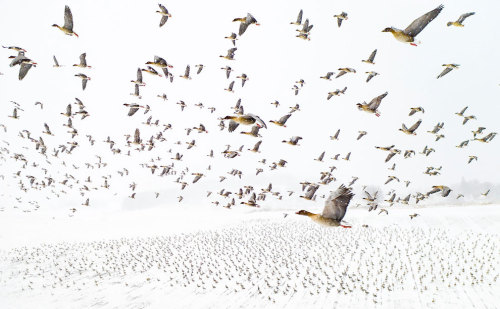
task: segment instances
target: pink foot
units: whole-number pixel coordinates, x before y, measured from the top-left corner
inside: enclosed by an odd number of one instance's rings
[[[339,225],[343,228],[353,228],[351,226]]]
[[[380,114],[378,113],[374,114],[378,117],[380,117]]]
[[[418,46],[418,45],[414,43],[410,43],[410,45],[414,46]]]

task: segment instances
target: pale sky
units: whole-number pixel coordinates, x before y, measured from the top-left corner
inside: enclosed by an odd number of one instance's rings
[[[343,1],[338,3],[291,1],[172,1],[165,4],[172,16],[160,29],[157,2],[135,1],[106,2],[94,1],[35,1],[1,2],[0,7],[0,44],[20,46],[27,50],[26,56],[39,63],[22,82],[17,79],[18,67],[10,68],[7,57],[16,53],[5,49],[0,50],[0,103],[3,107],[0,122],[8,127],[7,134],[0,130],[0,145],[10,151],[0,163],[0,184],[0,205],[8,209],[17,204],[29,209],[28,201],[37,201],[44,207],[76,208],[89,196],[92,206],[103,208],[110,205],[138,208],[154,203],[173,204],[181,194],[185,204],[208,207],[213,200],[228,201],[214,195],[223,188],[233,192],[245,185],[252,185],[258,192],[270,183],[285,196],[281,202],[270,196],[262,206],[269,208],[305,204],[299,197],[301,181],[319,182],[319,173],[334,165],[337,181],[317,191],[322,195],[357,176],[356,193],[361,197],[361,184],[382,188],[386,192],[393,187],[401,196],[418,191],[426,192],[434,185],[454,185],[462,180],[498,183],[500,145],[497,138],[487,144],[472,141],[466,149],[454,147],[472,136],[471,131],[480,126],[487,127],[483,133],[500,132],[498,123],[500,82],[496,71],[496,58],[500,53],[499,34],[495,22],[500,5],[492,1],[427,1]],[[267,123],[268,129],[260,131],[263,141],[260,154],[245,151],[261,139],[239,134],[251,128],[240,126],[234,134],[219,130],[217,118],[229,115],[239,97],[246,111],[258,115]],[[124,153],[127,149],[124,136],[140,127],[143,140],[163,129],[141,124],[151,115],[162,124],[171,123],[174,129],[163,133],[168,142],[159,143],[152,152],[132,152],[132,156],[113,155],[104,141],[108,135]],[[60,115],[76,96],[82,100],[91,116],[82,121],[76,116],[73,123],[80,133],[75,139],[80,145],[71,155],[61,154],[59,159],[51,157],[52,149],[71,140],[64,125],[66,118]],[[396,41],[391,34],[380,32],[386,27],[406,28],[412,21],[442,3],[446,7],[416,38],[422,43],[416,47]],[[141,87],[141,101],[131,95],[137,68],[152,60],[157,54],[173,65],[174,83],[144,73],[145,87]],[[159,157],[158,165],[168,165],[177,151],[185,155],[182,162],[174,162],[178,174],[187,166],[190,172],[183,179],[190,184],[182,192],[175,175],[160,178],[138,165]],[[17,187],[20,178],[29,188],[28,174],[41,181],[44,176],[41,167],[46,167],[57,182],[63,181],[66,171],[82,181],[71,189],[58,184],[53,188],[21,192]],[[250,11],[262,26],[250,26],[236,44],[235,62],[220,58],[232,45],[225,37],[238,30],[238,23],[232,23],[232,18],[245,16]],[[301,8],[313,26],[310,42],[295,38],[297,26],[291,25]],[[62,24],[65,4],[70,6],[79,38],[66,36],[51,24]],[[24,129],[31,131],[34,138],[42,136],[49,149],[49,164],[34,149],[34,144],[17,136]],[[367,101],[387,91],[388,95],[380,105],[381,117],[359,111],[355,103]],[[402,154],[385,163],[386,153],[373,147],[393,145],[402,150],[413,149],[418,155],[404,160]],[[24,169],[19,179],[12,176],[22,165],[11,158],[12,153],[24,153],[31,165],[34,161],[41,166]],[[129,117],[123,103],[149,104],[152,112]],[[285,129],[268,123],[288,113],[289,107],[299,103],[301,111],[293,113]],[[342,67],[353,67],[358,72],[327,81],[318,77]],[[221,154],[227,143],[234,149],[245,144],[241,157],[224,159]],[[447,27],[445,23],[473,10],[476,14],[466,19],[464,28]],[[410,126],[419,119],[424,120],[414,137],[398,131],[402,123]],[[444,138],[435,143],[434,135],[427,133],[437,122],[444,122]],[[88,175],[98,190],[80,196],[79,189]],[[461,67],[440,79],[436,79],[445,63],[458,63]],[[390,174],[413,182],[408,189],[402,182],[382,186]],[[462,118],[454,114],[469,105],[466,115],[474,115],[478,118],[462,126]],[[97,163],[97,154],[109,165],[101,169],[86,169],[84,163]],[[84,51],[91,69],[72,68]],[[209,134],[186,133],[185,128],[197,126],[201,123],[206,126]],[[20,120],[8,118],[14,106],[10,100],[21,103]],[[327,93],[347,86],[345,95],[326,101]],[[440,176],[428,176],[423,174],[427,166],[442,167]],[[333,15],[346,11],[349,17],[339,29]],[[291,146],[280,142],[296,135],[303,137],[299,146]],[[268,165],[281,159],[288,160],[287,167],[271,171]],[[92,78],[83,92],[77,73],[84,73]],[[300,78],[307,82],[296,97],[291,88]],[[362,63],[374,49],[378,49],[374,65]],[[110,190],[101,188],[103,175],[112,175]],[[132,193],[127,184],[138,183],[136,201],[126,197]],[[408,118],[410,107],[422,106],[426,111]],[[187,64],[191,65],[192,80],[180,79]],[[350,151],[351,162],[330,160],[338,152],[342,158]],[[233,167],[244,172],[241,180],[227,174]],[[428,157],[418,154],[427,145],[437,150]],[[250,79],[243,88],[236,76],[245,72]],[[200,172],[207,175],[193,185],[191,172]],[[235,69],[229,80],[220,68],[227,65]],[[367,84],[365,70],[380,73]],[[116,172],[124,167],[131,171],[129,177],[120,177]],[[56,136],[42,134],[45,121]],[[185,141],[196,140],[196,148],[187,151]],[[236,80],[233,94],[224,90],[232,80]],[[65,67],[53,69],[52,55]],[[339,142],[328,138],[341,128]],[[359,141],[355,140],[360,129],[369,133]],[[195,64],[205,64],[203,72],[197,76]],[[324,150],[326,154],[324,163],[314,161]],[[467,164],[468,155],[476,155],[479,161]],[[183,113],[176,103],[181,100],[188,105]],[[87,133],[97,141],[93,147],[87,142]],[[155,96],[163,93],[169,97],[166,102]],[[212,148],[217,158],[211,159],[206,156]],[[56,199],[52,190],[59,194],[62,189],[67,193]],[[277,108],[270,104],[276,99],[282,104]],[[160,192],[161,199],[155,200],[152,192]],[[263,168],[264,172],[255,177],[256,168]],[[213,197],[205,198],[205,191],[213,191]],[[38,101],[43,102],[43,110],[33,104]],[[203,109],[193,106],[200,101],[205,105]],[[211,106],[217,109],[212,115],[206,108]],[[217,182],[222,174],[228,179],[221,183]],[[296,191],[292,197],[287,196],[286,190]],[[263,158],[267,159],[266,166],[257,162]],[[387,170],[396,162],[396,171]],[[63,159],[68,167],[60,165]]]

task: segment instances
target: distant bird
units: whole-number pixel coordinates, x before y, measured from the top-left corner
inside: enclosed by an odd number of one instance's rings
[[[258,26],[260,25],[254,17],[249,13],[248,12],[246,17],[238,18],[233,19],[233,22],[240,22],[239,32],[238,35],[241,36],[247,29],[251,24],[256,24],[254,25]]]
[[[364,73],[369,74],[366,80],[367,83],[374,77],[378,75],[379,75],[379,73],[372,71],[368,71],[370,72],[366,72]]]
[[[64,19],[64,24],[62,27],[57,25],[58,24],[53,24],[52,27],[56,27],[62,31],[67,35],[73,36],[74,35],[78,38],[78,34],[73,31],[73,18],[72,13],[68,5],[65,6]]]
[[[250,114],[235,116],[227,116],[221,119],[222,120],[230,120],[229,127],[228,125],[229,132],[233,132],[238,126],[240,124],[247,125],[251,125],[255,124],[258,126],[262,127],[267,128],[266,124],[263,122],[261,118],[256,115],[252,114],[248,113]]]
[[[426,194],[428,195],[433,194],[438,192],[442,192],[441,193],[443,197],[447,197],[452,190],[448,187],[446,186],[440,185],[438,186],[432,186],[433,190],[430,191]]]
[[[333,136],[330,136],[330,139],[333,140],[338,140],[340,132],[340,130],[339,128]]]
[[[466,18],[475,14],[475,12],[468,12],[470,13],[465,13],[460,16],[457,21],[452,22],[448,22],[447,24],[448,28],[449,26],[464,27],[463,23]]]
[[[420,215],[416,213],[412,214],[409,215],[410,219],[413,219],[417,217],[418,216]]]
[[[270,120],[270,122],[279,126],[286,127],[285,122],[286,124],[287,120],[291,117],[291,114],[287,114],[283,116],[277,121],[273,120]]]
[[[313,159],[319,162],[323,162],[324,154],[325,156],[325,151],[323,151],[319,156],[317,159]]]
[[[232,41],[234,47],[235,45],[235,41],[238,40],[237,37],[236,33],[232,32],[230,36],[225,37],[223,38],[228,39]]]
[[[464,119],[462,124],[465,125],[468,121],[474,119],[474,120],[478,119],[473,115],[469,115],[471,116],[464,116]]]
[[[315,194],[317,190],[319,187],[319,185],[314,185],[312,184],[308,186],[308,190],[306,191],[305,195],[299,197],[306,199],[307,200],[314,200],[315,198]]]
[[[144,86],[146,85],[143,81],[142,71],[139,67],[137,70],[137,78],[134,82],[134,80],[131,80],[131,82],[139,85],[140,86]]]
[[[285,140],[281,141],[284,143],[286,143],[292,145],[298,145],[298,142],[303,138],[299,136],[294,136],[287,141]]]
[[[331,72],[327,72],[325,76],[321,76],[320,78],[322,79],[331,80],[331,76],[335,73]]]
[[[57,60],[55,54],[53,57],[54,64],[53,67],[58,67],[56,68],[61,67],[63,66],[59,65],[59,64]]]
[[[204,66],[203,64],[199,64],[194,66],[198,68],[197,73],[197,75],[200,74],[204,67]]]
[[[167,22],[169,17],[173,17],[172,16],[168,11],[162,4],[158,4],[160,10],[156,11],[156,13],[158,13],[162,15],[162,17],[160,21],[159,27],[161,27]]]
[[[262,140],[261,140],[257,142],[252,149],[249,149],[250,151],[258,153],[259,151],[260,153],[259,148],[262,143]]]
[[[347,20],[348,18],[348,14],[345,12],[341,12],[343,13],[335,15],[332,17],[337,18],[337,21],[338,27],[342,27],[341,26],[343,20]]]
[[[486,192],[482,193],[481,194],[481,195],[486,197],[489,193],[490,191],[490,190],[489,188]]]
[[[229,49],[227,52],[226,56],[220,55],[219,57],[229,60],[234,60],[234,55],[236,54],[234,54],[237,49],[236,47]],[[226,68],[228,68],[227,66]]]
[[[298,16],[297,17],[296,21],[292,22],[290,22],[290,24],[297,25],[301,25],[302,21],[303,10],[301,9],[299,12]]]
[[[450,72],[454,69],[458,69],[460,65],[458,64],[443,64],[442,66],[446,67],[445,68],[437,77],[437,79],[441,78],[442,77]]]
[[[445,6],[441,5],[434,9],[435,10],[430,11],[413,21],[405,30],[401,30],[393,27],[389,27],[385,28],[382,32],[388,32],[392,33],[395,38],[400,42],[409,43],[414,46],[418,46],[415,42],[415,38],[432,20],[436,18],[444,7]]]
[[[408,129],[403,122],[402,126],[399,130],[406,134],[411,135],[416,135],[415,131],[420,125],[422,121],[421,119],[420,119]]]
[[[339,68],[338,70],[340,71],[336,76],[335,78],[338,78],[348,73],[356,73],[356,70],[351,68]]]
[[[459,116],[463,116],[464,112],[468,109],[468,106],[464,107],[460,112],[454,113]]]
[[[81,205],[84,206],[89,206],[89,198],[85,199],[87,200]]]
[[[473,155],[471,155],[470,157],[469,155],[468,164],[470,164],[473,160],[477,161],[478,159],[478,157]]]
[[[76,77],[78,77],[82,79],[82,90],[85,90],[87,85],[88,80],[91,80],[91,78],[86,75],[82,73],[78,73],[80,74],[75,74]]]
[[[187,65],[185,71],[184,75],[180,75],[180,77],[186,79],[190,80],[191,79],[190,74],[190,65]]]
[[[350,228],[350,226],[342,225],[341,222],[344,217],[346,213],[347,208],[354,194],[352,193],[350,188],[346,188],[343,184],[337,190],[330,195],[326,201],[322,214],[315,214],[302,209],[295,214],[307,216],[317,223],[326,226],[340,226],[344,228]]]
[[[408,116],[411,116],[418,112],[420,112],[425,113],[424,109],[421,107],[412,107],[411,109],[410,107],[410,112]]]
[[[235,81],[233,81],[229,84],[228,88],[223,89],[227,91],[230,92],[234,92],[233,89]]]
[[[258,133],[260,129],[260,127],[256,125],[252,126],[252,127],[250,132],[241,132],[241,134],[244,134],[249,135],[255,137],[260,137],[262,136]]]
[[[249,80],[248,76],[244,73],[240,74],[242,75],[235,77],[241,79],[242,83],[242,87],[243,87],[246,81]]]
[[[357,140],[359,140],[368,133],[365,131],[358,131],[359,135],[358,134]]]
[[[371,54],[367,60],[362,60],[362,62],[370,64],[375,64],[374,61],[375,55],[376,57],[377,49],[375,49]]]
[[[347,87],[344,87],[342,90],[338,89],[336,91],[330,92],[328,93],[327,100],[329,100],[334,96],[340,96],[341,94],[345,94],[345,92],[347,89]]]
[[[74,67],[87,68],[91,68],[91,66],[88,66],[86,60],[86,53],[82,53],[80,56],[80,63],[78,64],[73,64]]]
[[[457,146],[455,147],[459,148],[462,148],[468,146],[469,140],[466,140],[462,142]]]
[[[385,93],[374,98],[367,104],[366,102],[362,103],[357,103],[357,105],[358,109],[367,112],[375,114],[378,118],[380,116],[380,112],[378,111],[378,107],[379,107],[381,103],[383,98],[387,97],[388,92],[385,92]]]

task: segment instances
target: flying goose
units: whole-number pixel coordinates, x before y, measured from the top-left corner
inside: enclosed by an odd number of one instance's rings
[[[466,18],[475,14],[475,12],[468,12],[470,13],[465,13],[460,16],[457,21],[452,22],[448,22],[447,24],[448,28],[449,26],[464,27],[463,23]]]
[[[241,36],[247,29],[249,25],[254,24],[257,26],[259,26],[260,25],[254,17],[249,13],[248,12],[246,17],[238,18],[233,19],[233,22],[235,22],[239,21],[240,23],[239,31],[238,35]]]
[[[301,9],[299,12],[298,16],[297,17],[296,21],[292,22],[290,22],[290,24],[297,25],[297,26],[301,25],[302,21],[303,10]]]
[[[378,111],[378,107],[379,107],[383,99],[387,96],[388,92],[385,92],[385,93],[378,96],[374,98],[367,104],[366,102],[362,103],[357,103],[357,105],[358,109],[366,112],[375,114],[378,118],[380,116],[380,112]]]
[[[367,83],[374,77],[380,74],[374,71],[368,71],[370,72],[366,72],[364,73],[369,74],[366,80]]]
[[[88,66],[86,60],[86,53],[82,53],[79,58],[80,59],[80,63],[78,64],[73,64],[74,67],[87,68],[91,68],[91,66]]]
[[[281,141],[284,143],[286,143],[292,145],[298,145],[298,142],[303,138],[299,136],[294,136],[287,141],[285,140]]]
[[[350,188],[346,188],[343,184],[337,190],[330,194],[329,198],[326,200],[324,208],[322,214],[316,214],[303,210],[296,212],[296,214],[310,217],[313,221],[319,224],[326,226],[340,226],[344,228],[350,228],[350,226],[342,225],[341,222],[344,217],[346,213],[347,208],[351,200],[354,195]],[[312,193],[314,194],[315,190]],[[317,187],[315,187],[317,191]]]
[[[82,79],[82,90],[85,90],[87,85],[87,81],[92,79],[86,75],[82,73],[77,74],[73,75]]]
[[[348,14],[345,12],[341,12],[343,13],[335,15],[332,17],[337,18],[337,21],[338,27],[342,27],[341,26],[343,20],[348,20]]]
[[[408,116],[411,116],[418,112],[420,112],[425,113],[424,109],[421,107],[412,107],[411,109],[410,107],[410,112]]]
[[[375,49],[371,54],[367,60],[362,60],[362,62],[370,64],[375,64],[374,61],[375,55],[376,57],[377,49]]]
[[[225,37],[223,38],[228,39],[232,41],[234,47],[235,45],[235,41],[238,40],[237,37],[236,33],[232,32],[230,36]]]
[[[227,116],[221,119],[222,120],[230,120],[229,127],[228,125],[229,132],[233,132],[238,126],[240,124],[247,125],[251,125],[256,124],[257,126],[267,128],[266,124],[263,122],[261,118],[256,115],[252,114],[248,114],[235,116]]]
[[[416,135],[415,131],[420,125],[422,121],[421,119],[420,119],[408,129],[403,122],[402,126],[399,130],[406,134],[411,135]]]
[[[401,30],[393,27],[389,27],[385,28],[382,32],[388,32],[392,33],[395,38],[400,42],[409,43],[414,46],[418,46],[415,42],[415,38],[432,20],[436,18],[444,7],[443,5],[439,5],[438,7],[433,10],[428,12],[420,17],[414,20],[405,30]]]
[[[445,68],[437,77],[437,79],[441,78],[442,77],[450,72],[454,69],[458,69],[460,65],[458,64],[443,64],[442,66],[446,67]]]
[[[287,120],[291,117],[291,114],[287,114],[283,116],[277,121],[273,120],[270,120],[270,122],[279,126],[286,127],[285,122],[286,124]]]
[[[68,5],[65,6],[64,19],[64,24],[62,27],[57,25],[58,24],[53,24],[52,27],[56,27],[62,31],[67,35],[73,36],[74,35],[78,38],[78,34],[73,31],[73,19],[71,11]]]
[[[220,55],[219,57],[229,60],[235,60],[234,57],[235,54],[234,54],[237,49],[235,46],[234,48],[230,48],[227,52],[226,56]]]
[[[160,10],[156,11],[156,13],[158,13],[162,15],[162,17],[160,21],[159,27],[161,27],[167,22],[169,17],[173,17],[172,16],[168,11],[162,4],[158,4]]]

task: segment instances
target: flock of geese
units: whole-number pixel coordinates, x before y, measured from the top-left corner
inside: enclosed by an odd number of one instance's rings
[[[74,103],[68,104],[64,112],[59,113],[66,119],[64,125],[68,130],[68,140],[56,146],[54,139],[45,140],[42,136],[54,136],[48,124],[44,122],[44,131],[32,132],[25,130],[16,133],[21,140],[30,142],[37,153],[37,157],[9,150],[9,142],[4,140],[0,152],[1,164],[21,164],[18,172],[13,175],[1,175],[2,180],[11,183],[17,183],[19,191],[1,194],[16,195],[17,203],[27,203],[27,192],[31,190],[45,191],[47,199],[57,198],[72,192],[79,192],[83,198],[82,205],[86,207],[93,205],[90,195],[91,190],[108,190],[112,185],[112,171],[106,171],[100,186],[91,181],[95,169],[107,169],[106,155],[94,153],[92,148],[99,140],[86,132],[84,119],[90,116],[87,106],[77,97]],[[135,153],[145,151],[154,154],[149,162],[139,165],[158,177],[173,177],[181,192],[189,185],[202,182],[212,169],[210,165],[204,172],[176,168],[175,162],[182,161],[183,153],[171,151],[170,160],[159,157],[159,152],[155,152],[159,143],[178,148],[184,144],[187,151],[197,146],[197,138],[173,143],[167,136],[174,126],[169,123],[162,123],[161,117],[153,113],[154,106],[142,103],[141,89],[147,87],[143,77],[144,72],[173,84],[177,78],[189,80],[194,77],[190,65],[186,66],[183,74],[174,75],[173,65],[159,55],[138,67],[131,94],[137,102],[122,104],[127,108],[123,112],[134,120],[140,115],[149,115],[143,126],[157,129],[156,134],[145,136],[141,127],[135,128],[122,143],[109,136],[101,142],[109,145],[110,154],[133,157]],[[265,117],[246,112],[240,98],[232,110],[219,117],[212,115],[220,106],[205,107],[210,111],[207,122],[218,123],[220,130],[251,136],[259,139],[252,148],[245,150],[244,146],[237,148],[229,145],[219,153],[225,158],[230,159],[246,155],[246,151],[260,153],[259,147],[265,141],[260,132],[269,128]],[[271,183],[266,188],[254,188],[254,184],[249,183],[234,192],[224,189],[217,193],[224,201],[214,200],[213,204],[231,208],[242,205],[258,208],[268,195],[280,200],[294,195],[292,188],[288,193],[273,191]],[[310,217],[315,221],[322,224],[347,227],[341,221],[353,196],[353,185],[359,178],[354,176],[348,185],[341,184],[326,200],[325,209],[321,215],[302,210],[296,213]],[[380,205],[408,204],[412,199],[416,204],[438,192],[445,198],[454,190],[443,184],[436,184],[425,193],[417,192],[402,197],[393,189],[388,190],[386,199],[382,203],[379,192],[368,192],[365,185],[360,191],[372,211]],[[416,19],[403,30],[393,27],[387,27],[382,31],[391,33],[397,41],[418,46],[417,35],[440,14],[444,7],[441,5]],[[229,64],[236,60],[237,43],[246,32],[259,25],[258,20],[249,13],[242,17],[234,18],[232,22],[239,23],[239,29],[224,38],[230,41],[232,46],[220,58],[228,64],[221,68],[228,80],[234,71]],[[313,201],[326,195],[317,196],[316,192],[321,187],[336,181],[333,166],[321,172],[318,179],[300,182],[303,192],[299,198]],[[10,67],[19,66],[18,80],[23,80],[32,67],[36,67],[38,63],[28,57],[25,49],[15,46],[2,46],[12,52]],[[380,109],[384,99],[390,93],[387,90],[369,101],[355,104],[359,110],[378,117],[382,115]],[[479,127],[472,136],[459,144],[458,148],[466,148],[469,142],[490,143],[498,133],[485,131],[486,127]],[[310,34],[313,27],[308,18],[303,22],[303,10],[299,11],[296,21],[289,23],[299,27],[297,38],[311,40]],[[74,31],[73,14],[67,5],[64,10],[64,25],[52,25],[66,35],[78,38],[78,34]],[[387,153],[386,162],[403,153],[404,159],[416,156],[416,150],[400,150],[394,145],[374,147]],[[294,113],[302,111],[297,103],[282,118],[267,121],[276,126],[287,128],[287,122]],[[71,161],[70,155],[76,151],[94,154],[97,160],[83,163]],[[416,135],[422,122],[421,118],[413,123],[401,125],[400,131],[408,135]],[[329,80],[356,72],[355,68],[339,68],[338,73],[328,72],[320,79]],[[164,5],[160,4],[157,13],[161,15],[159,27],[164,27],[172,16]],[[22,121],[23,106],[11,100],[14,105],[9,121]],[[194,130],[201,136],[208,133],[207,126],[201,123],[197,126],[184,128],[188,136]],[[447,26],[463,27],[465,19],[475,14],[471,12],[463,14],[455,22],[448,22]],[[89,175],[81,179],[76,178],[70,171],[81,167],[89,168]],[[444,69],[436,78],[441,78],[458,68],[460,64],[443,64]],[[343,22],[355,22],[348,19],[348,13],[342,12],[333,16],[339,28]],[[445,123],[438,123],[429,133],[435,135],[437,141],[445,137],[441,132]],[[455,114],[463,118],[463,125],[477,118],[473,115],[465,115],[468,106]],[[82,53],[75,67],[87,70],[91,68],[86,62],[86,53]],[[86,90],[91,77],[83,73],[73,75],[81,79],[82,90]],[[307,82],[300,78],[291,88],[297,96]],[[256,163],[256,175],[262,174],[268,162],[265,158]],[[55,164],[61,164],[68,171],[62,176],[51,173]],[[281,159],[271,163],[269,170],[286,167],[288,161]],[[294,136],[282,142],[292,146],[300,146],[301,136]],[[327,101],[336,96],[345,95],[347,87],[327,93]],[[442,171],[440,167],[428,167],[425,174],[432,176],[439,175]],[[375,66],[376,49],[362,62]],[[410,108],[409,116],[426,113],[421,106]],[[228,174],[244,180],[244,173],[234,167]],[[134,199],[136,195],[135,188],[141,185],[131,181],[129,198]],[[241,80],[241,88],[251,78],[243,73],[235,77]],[[123,177],[129,177],[129,167],[125,167],[115,173]],[[436,150],[426,145],[420,154],[428,156]],[[350,161],[351,151],[342,158],[337,154],[332,159]],[[380,74],[374,71],[368,71],[367,83]],[[390,175],[385,184],[401,181],[396,175]],[[203,74],[205,65],[197,64],[196,75]],[[181,99],[177,104],[183,112],[188,104]],[[225,90],[229,92],[235,92],[235,79]],[[315,161],[323,162],[327,159],[323,151]],[[362,139],[369,132],[360,130],[357,140]],[[164,101],[169,100],[166,93],[156,95]],[[338,141],[340,129],[329,139]],[[212,159],[218,152],[212,149],[207,156]],[[8,122],[0,124],[6,134],[8,130]],[[479,160],[476,156],[470,156],[467,163]],[[61,67],[54,55],[54,69]],[[43,176],[34,176],[33,170],[41,171]],[[38,209],[40,201],[30,201]],[[73,214],[80,208],[75,206],[70,209]],[[280,102],[276,101],[271,103],[278,109]],[[211,198],[213,192],[208,190],[206,198]],[[207,160],[205,154],[200,154],[200,160]],[[396,162],[388,170],[396,171]],[[220,183],[229,176],[220,175]],[[203,103],[197,103],[196,107],[204,109]],[[412,181],[406,179],[405,183],[408,188]],[[178,199],[180,203],[184,198],[180,192]],[[384,208],[379,212],[388,214],[388,210]],[[457,199],[464,196],[457,191]],[[85,22],[79,22],[80,27],[85,27]],[[38,106],[43,109],[43,103],[37,102]],[[155,197],[159,196],[162,192],[155,192]],[[14,132],[9,132],[9,137],[13,137]],[[85,134],[85,140],[78,139]],[[74,122],[77,118],[79,129]]]

